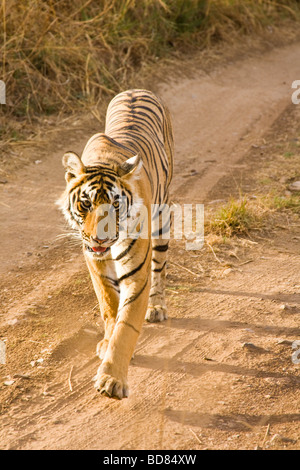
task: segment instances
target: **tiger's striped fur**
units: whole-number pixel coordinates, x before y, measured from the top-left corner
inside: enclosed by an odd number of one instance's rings
[[[130,90],[117,95],[110,103],[107,110],[105,132],[96,134],[87,142],[81,159],[73,152],[67,152],[63,158],[66,174],[67,187],[60,200],[60,205],[67,219],[73,228],[78,228],[82,238],[85,258],[100,306],[101,315],[105,325],[104,339],[99,343],[97,350],[102,362],[98,370],[95,386],[103,394],[121,399],[128,396],[127,371],[144,319],[152,322],[164,320],[167,316],[164,294],[166,259],[168,240],[151,236],[151,204],[169,204],[169,185],[172,177],[173,165],[173,139],[171,122],[168,110],[153,93],[143,90]],[[121,238],[120,229],[125,216],[129,221],[134,219],[135,214],[131,210],[142,206],[147,208],[146,237]],[[116,233],[111,237],[99,239],[97,228],[104,216],[102,211],[103,204],[113,207],[116,215]],[[123,201],[123,209],[119,202]]]

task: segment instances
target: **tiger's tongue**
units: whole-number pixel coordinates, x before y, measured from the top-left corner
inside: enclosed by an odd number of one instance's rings
[[[105,247],[92,247],[92,250],[95,252],[103,252],[107,250],[107,248]]]

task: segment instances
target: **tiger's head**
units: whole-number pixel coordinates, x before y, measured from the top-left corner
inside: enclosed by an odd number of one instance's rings
[[[86,254],[94,258],[99,259],[109,253],[111,248],[119,239],[123,221],[127,219],[130,214],[130,209],[137,200],[141,201],[134,192],[133,185],[142,165],[142,161],[139,155],[134,156],[119,165],[106,162],[107,161],[86,166],[75,152],[67,152],[63,157],[62,161],[66,171],[65,176],[67,186],[65,191],[58,203],[71,227],[79,230]]]

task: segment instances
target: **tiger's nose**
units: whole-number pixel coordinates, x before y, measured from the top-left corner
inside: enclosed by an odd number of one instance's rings
[[[100,239],[96,237],[91,237],[91,240],[101,245],[103,243],[107,241],[108,239],[109,238],[101,239]]]

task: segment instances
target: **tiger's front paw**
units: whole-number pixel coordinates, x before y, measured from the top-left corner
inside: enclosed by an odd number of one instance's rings
[[[169,317],[167,315],[167,311],[166,307],[160,305],[156,305],[154,306],[148,306],[145,318],[148,322],[160,322],[165,320]]]
[[[95,382],[95,387],[100,394],[108,397],[117,399],[121,400],[123,398],[127,398],[129,395],[129,391],[128,386],[126,380],[119,379],[110,375],[106,373],[102,373],[101,366],[99,367]]]

